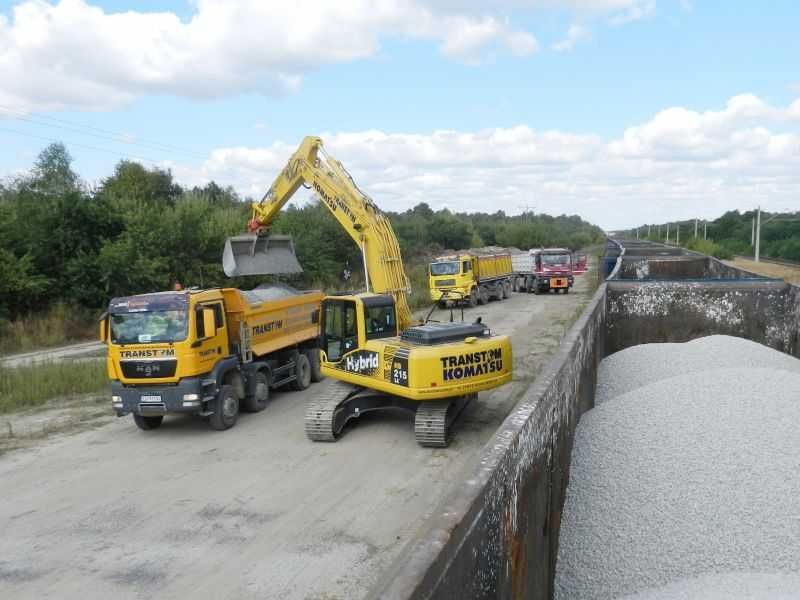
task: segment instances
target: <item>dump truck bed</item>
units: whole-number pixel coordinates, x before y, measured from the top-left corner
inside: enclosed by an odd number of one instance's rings
[[[249,291],[227,288],[222,290],[229,324],[231,341],[240,345],[244,342],[257,358],[293,345],[308,341],[319,336],[319,312],[323,294],[319,291],[298,291],[288,286],[275,285],[260,287]]]

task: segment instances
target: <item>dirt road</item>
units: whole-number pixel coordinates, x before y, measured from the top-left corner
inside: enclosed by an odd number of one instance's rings
[[[18,367],[40,362],[51,362],[69,359],[103,356],[105,352],[105,346],[100,342],[94,341],[68,345],[50,349],[45,349],[19,354],[10,355],[0,358],[0,366],[5,367]]]
[[[276,393],[270,406],[262,413],[243,416],[233,430],[214,433],[200,419],[168,418],[159,431],[140,432],[128,416],[96,430],[48,441],[38,448],[12,452],[0,457],[0,598],[209,598],[341,599],[362,597],[468,467],[545,362],[586,299],[592,272],[579,278],[575,290],[567,296],[515,294],[508,300],[466,311],[467,320],[480,316],[497,332],[512,335],[516,380],[505,388],[482,394],[461,416],[452,445],[442,450],[421,449],[414,441],[412,422],[403,415],[365,415],[335,444],[313,444],[304,437],[303,424],[304,405],[328,383],[317,384],[304,392]]]
[[[737,257],[732,260],[723,261],[725,264],[755,273],[769,277],[775,277],[783,279],[789,283],[800,285],[800,266],[794,266],[786,264],[779,264],[767,262],[758,262],[742,257]]]

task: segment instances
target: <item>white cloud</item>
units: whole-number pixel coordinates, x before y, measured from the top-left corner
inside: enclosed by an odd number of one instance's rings
[[[557,52],[564,52],[572,50],[579,41],[587,39],[591,36],[589,30],[582,26],[577,24],[573,24],[568,29],[566,37],[562,40],[552,45],[552,49]]]
[[[643,0],[640,2],[632,3],[627,7],[610,18],[609,21],[612,25],[621,25],[655,16],[656,10],[656,0]]]
[[[147,94],[171,94],[195,98],[209,98],[246,92],[280,93],[297,89],[305,74],[330,64],[354,61],[374,56],[388,37],[435,41],[448,58],[477,64],[488,50],[526,57],[538,51],[538,42],[530,32],[515,26],[508,15],[559,8],[590,17],[607,16],[614,23],[628,22],[653,13],[655,0],[339,0],[333,1],[193,0],[194,13],[184,21],[172,12],[108,12],[86,0],[21,0],[7,13],[0,15],[0,104],[23,110],[108,110]]]
[[[800,134],[795,133],[800,116],[800,100],[785,108],[773,107],[751,94],[732,97],[722,110],[700,112],[678,107],[665,109],[646,122],[628,128],[616,139],[604,140],[596,136],[552,131],[536,131],[526,126],[469,132],[435,131],[426,135],[370,131],[321,134],[329,152],[347,167],[361,187],[384,209],[402,211],[424,201],[435,207],[448,206],[456,210],[517,213],[521,204],[535,204],[542,212],[578,214],[609,229],[675,219],[714,217],[731,208],[748,209],[759,203],[766,209],[800,208]],[[200,168],[171,165],[180,180],[194,184],[212,179],[233,184],[244,194],[260,198],[296,146],[277,141],[266,148],[226,148],[215,150]]]

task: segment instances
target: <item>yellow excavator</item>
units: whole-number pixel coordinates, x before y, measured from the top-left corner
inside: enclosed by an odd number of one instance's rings
[[[222,263],[228,276],[296,272],[300,269],[289,237],[269,235],[269,228],[278,212],[301,186],[312,189],[362,251],[366,292],[324,297],[321,306],[320,323],[321,373],[337,380],[309,404],[305,416],[306,435],[313,441],[335,441],[348,421],[370,411],[389,408],[402,409],[415,415],[415,436],[421,446],[443,447],[448,445],[451,425],[466,404],[481,391],[493,389],[512,380],[512,350],[508,336],[494,335],[484,323],[449,323],[431,322],[413,324],[407,298],[410,288],[395,235],[389,221],[371,199],[360,190],[344,167],[325,152],[320,137],[306,137],[260,202],[254,203],[247,233],[227,240]]]

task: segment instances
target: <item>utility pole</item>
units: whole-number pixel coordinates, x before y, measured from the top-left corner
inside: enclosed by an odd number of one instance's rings
[[[751,243],[751,247],[755,247],[755,215],[752,219]]]
[[[670,226],[669,228],[669,223],[667,223],[666,234],[666,242],[669,243],[669,232]]]
[[[648,230],[647,235],[648,239],[650,238],[651,234],[651,225],[648,224]]]
[[[757,209],[757,213],[755,229],[755,250],[754,255],[755,262],[759,262],[760,258],[760,232],[761,224],[760,205]]]
[[[707,238],[707,223],[708,222],[704,221],[704,240],[708,239]]]
[[[639,240],[639,229],[637,226],[636,231],[636,239]]]
[[[699,219],[695,218],[694,237],[696,239],[698,235],[698,220]]]
[[[676,244],[680,244],[679,238],[680,232],[680,223],[676,224]]]

